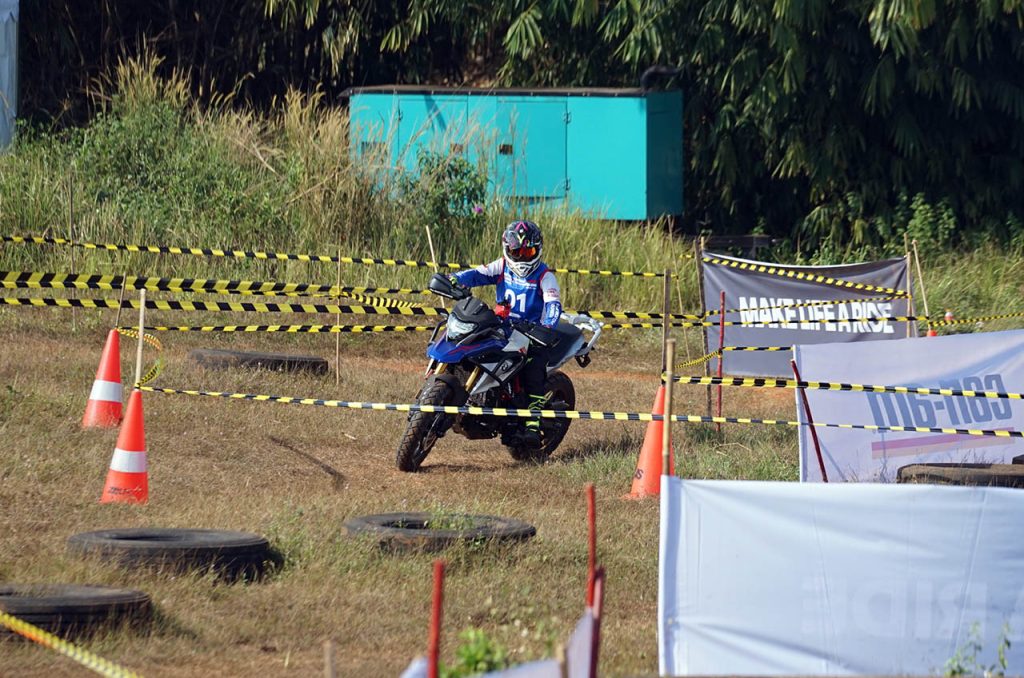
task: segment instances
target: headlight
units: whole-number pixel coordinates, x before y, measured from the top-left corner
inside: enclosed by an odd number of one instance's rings
[[[469,334],[474,328],[474,324],[469,322],[462,321],[454,317],[454,315],[450,315],[447,321],[447,337],[451,340],[457,340]]]

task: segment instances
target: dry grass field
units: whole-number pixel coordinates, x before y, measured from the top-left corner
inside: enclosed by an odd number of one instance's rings
[[[561,449],[543,466],[517,464],[496,441],[470,442],[450,434],[437,445],[420,474],[403,474],[394,467],[395,446],[406,422],[402,414],[155,394],[144,394],[150,485],[149,505],[100,505],[98,501],[117,434],[78,427],[112,312],[78,313],[74,330],[67,310],[2,309],[0,324],[0,581],[97,583],[142,588],[154,599],[159,619],[150,629],[110,629],[83,644],[148,676],[315,675],[322,670],[322,642],[335,640],[339,676],[393,676],[426,647],[433,555],[387,555],[343,532],[344,520],[362,514],[397,511],[471,512],[514,516],[537,526],[537,538],[514,547],[449,549],[442,660],[451,663],[461,630],[477,626],[509,650],[515,662],[549,655],[567,636],[582,610],[586,561],[585,482],[596,484],[599,558],[608,571],[602,676],[656,673],[658,502],[625,500],[644,429],[643,423],[575,421]],[[165,368],[156,386],[410,403],[422,376],[425,335],[343,335],[340,379],[248,370],[212,371],[191,364],[186,352],[200,346],[317,354],[335,360],[333,335],[226,335],[163,333]],[[79,531],[134,526],[201,527],[255,531],[268,537],[284,558],[284,567],[260,583],[225,585],[205,577],[126,571],[66,554],[65,538]],[[792,430],[731,426],[717,437],[712,429],[690,426],[676,430],[677,468],[687,477],[795,479],[797,438]],[[657,385],[659,332],[608,333],[590,368],[569,367],[581,409],[648,410]],[[0,645],[0,676],[82,675],[83,668],[29,642]],[[793,417],[793,392],[726,390],[726,414]],[[678,412],[703,413],[704,388],[683,387]],[[122,339],[122,368],[128,380],[135,343]],[[698,335],[692,333],[690,351],[696,356]],[[153,322],[178,320],[165,314]]]

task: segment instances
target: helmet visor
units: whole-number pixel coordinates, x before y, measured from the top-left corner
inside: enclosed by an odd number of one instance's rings
[[[538,248],[534,246],[522,246],[518,247],[506,247],[506,253],[511,260],[518,262],[528,262],[533,260],[538,254]]]

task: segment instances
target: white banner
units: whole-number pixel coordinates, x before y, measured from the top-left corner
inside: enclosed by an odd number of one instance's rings
[[[686,481],[662,476],[658,619],[660,675],[939,675],[960,651],[960,666],[967,675],[980,675],[983,667],[998,666],[997,653],[1003,640],[1008,640],[1006,676],[1024,672],[1024,556],[1019,526],[1024,522],[1024,491],[1012,489],[916,485],[847,484],[843,485],[731,481]],[[973,641],[981,648],[970,657]]]
[[[831,344],[794,346],[794,352],[802,380],[1012,392],[1024,392],[1024,330],[897,340],[879,344]],[[899,467],[910,464],[951,462],[1008,463],[1013,456],[1024,453],[1024,439],[935,433],[878,431],[816,427],[829,482],[844,481],[894,482]],[[806,390],[812,416],[816,422],[998,430],[1024,430],[1024,403],[1018,400],[889,393]],[[808,427],[800,426],[800,480],[822,481],[818,460]],[[805,421],[803,403],[796,391],[798,420]]]

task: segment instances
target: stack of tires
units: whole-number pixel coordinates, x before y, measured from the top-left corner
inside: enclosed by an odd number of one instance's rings
[[[75,534],[66,541],[71,553],[134,569],[143,568],[155,571],[208,573],[226,582],[259,580],[276,560],[266,538],[252,533],[201,529],[139,528],[104,530]],[[149,596],[143,591],[110,587],[73,584],[32,584],[0,583],[0,610],[42,629],[64,637],[84,635],[104,626],[128,624],[135,628],[146,625],[152,618],[152,604]],[[0,630],[0,638],[14,635]]]

